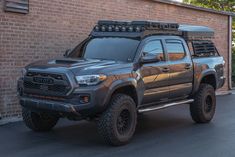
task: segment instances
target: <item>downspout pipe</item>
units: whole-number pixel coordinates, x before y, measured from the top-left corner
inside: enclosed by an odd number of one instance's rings
[[[231,16],[227,17],[229,18],[228,33],[228,46],[229,50],[228,55],[228,69],[229,67],[228,72],[228,78],[229,90],[233,89],[232,88],[232,63],[233,65],[232,60],[232,29],[233,17]]]

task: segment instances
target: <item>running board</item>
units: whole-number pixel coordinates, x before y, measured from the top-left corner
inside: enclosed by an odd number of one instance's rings
[[[194,99],[188,99],[190,100],[186,100],[170,103],[161,105],[148,107],[144,108],[139,108],[138,111],[139,113],[148,112],[156,110],[158,110],[174,106],[178,105],[191,103],[194,102]]]

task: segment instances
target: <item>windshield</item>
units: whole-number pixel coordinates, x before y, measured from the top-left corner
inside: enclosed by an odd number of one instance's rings
[[[90,40],[85,47],[83,53],[82,57],[86,59],[97,59],[112,60],[128,62],[133,61],[138,46],[140,42],[141,41],[133,39],[125,38],[108,37],[106,38],[95,38]]]

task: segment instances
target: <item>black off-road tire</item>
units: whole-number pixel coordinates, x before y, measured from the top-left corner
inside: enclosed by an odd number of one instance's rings
[[[132,98],[130,96],[123,94],[117,94],[112,97],[112,98],[110,102],[109,108],[102,114],[98,121],[98,130],[99,134],[103,137],[106,143],[114,146],[118,146],[126,144],[130,141],[134,134],[137,122],[137,116],[136,105]]]
[[[29,109],[25,108],[23,108],[22,111],[22,115],[24,122],[28,128],[29,128],[34,131],[39,132],[43,132],[50,131],[57,123],[59,119],[58,116],[47,114],[49,113],[38,113],[34,112]]]
[[[194,97],[194,101],[190,106],[190,111],[192,119],[197,123],[209,123],[212,119],[214,117],[216,106],[216,101],[215,90],[211,85],[207,84],[201,84],[198,91],[195,95]]]

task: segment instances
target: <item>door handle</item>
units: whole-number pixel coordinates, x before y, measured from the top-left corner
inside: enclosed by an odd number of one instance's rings
[[[162,73],[163,71],[164,73],[169,72],[169,68],[167,67],[163,67],[162,69]]]

